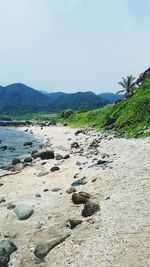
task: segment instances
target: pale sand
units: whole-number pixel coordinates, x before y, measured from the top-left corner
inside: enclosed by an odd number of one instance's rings
[[[150,153],[150,139],[116,139],[108,137],[101,141],[98,148],[99,155],[88,158],[79,156],[79,154],[70,154],[71,158],[66,160],[59,166],[61,170],[38,178],[37,175],[41,170],[49,171],[52,166],[60,161],[52,160],[46,160],[47,164],[41,167],[41,160],[36,160],[32,167],[27,167],[20,173],[15,175],[3,177],[0,180],[4,185],[0,187],[0,196],[5,197],[6,202],[0,204],[0,234],[1,239],[7,237],[15,243],[18,248],[16,252],[11,255],[10,266],[17,267],[33,267],[38,266],[51,267],[55,266],[72,267],[150,267]],[[73,129],[66,127],[46,127],[42,130],[36,126],[29,128],[37,135],[50,140],[50,149],[65,155],[70,152],[70,144],[76,140],[84,145],[85,150],[92,139],[98,136],[94,131],[89,132],[89,135],[80,134],[78,137],[74,135],[77,129]],[[79,172],[78,178],[87,177],[88,183],[76,189],[84,191],[92,194],[92,201],[98,201],[101,209],[99,213],[87,218],[82,218],[81,213],[84,205],[74,205],[71,200],[71,195],[67,194],[66,191],[74,180],[73,176]],[[39,263],[33,253],[36,244],[42,241],[47,241],[59,234],[66,231],[71,232],[71,236],[64,242],[52,250],[45,258],[44,262]],[[25,203],[33,206],[35,211],[33,215],[28,219],[23,221],[18,220],[12,210],[7,209],[8,203],[18,204]],[[100,159],[102,153],[106,153],[110,155],[109,160],[113,162],[108,164],[111,168],[102,169],[103,166],[88,168],[94,158]],[[73,230],[69,230],[64,226],[65,221],[72,218],[85,220],[84,222]],[[76,166],[76,160],[85,163],[82,170],[79,170],[80,166]],[[50,191],[55,187],[59,187],[63,190],[57,192]],[[41,198],[34,197],[37,193],[41,194]],[[47,192],[42,192],[46,188],[50,190]],[[94,178],[98,178],[95,182],[91,182]]]

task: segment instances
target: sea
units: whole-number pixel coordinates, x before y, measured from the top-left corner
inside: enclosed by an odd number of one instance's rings
[[[30,156],[32,151],[37,149],[38,150],[40,143],[41,145],[41,140],[37,138],[32,134],[19,129],[16,127],[8,127],[0,126],[0,147],[5,146],[5,144],[8,148],[4,151],[3,152],[0,148],[0,168],[2,168],[4,169],[11,165],[12,159],[15,158],[20,158],[21,160],[25,158],[26,157]],[[33,142],[33,145],[31,146],[25,146],[22,144],[29,141]],[[13,147],[15,150],[10,149]]]

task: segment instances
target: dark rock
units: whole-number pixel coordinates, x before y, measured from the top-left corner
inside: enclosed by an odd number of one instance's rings
[[[0,186],[3,186],[5,184],[1,183],[0,182]]]
[[[50,150],[45,151],[41,152],[40,151],[39,155],[42,160],[45,159],[54,159],[54,152]]]
[[[22,161],[18,158],[14,158],[12,161],[12,165],[15,165],[21,162]]]
[[[36,150],[35,150],[31,152],[31,156],[34,158],[40,157],[39,156],[39,152]]]
[[[0,267],[8,267],[8,264],[10,260],[10,255],[17,250],[17,248],[14,243],[11,242],[7,240],[4,240],[0,242]]]
[[[105,164],[109,162],[108,161],[99,159],[97,162],[97,165]]]
[[[24,142],[23,146],[32,146],[33,144],[33,142],[29,141],[28,142]]]
[[[7,208],[9,210],[11,210],[15,208],[17,206],[11,203],[8,203]]]
[[[17,216],[19,220],[25,220],[29,218],[34,212],[34,209],[30,206],[26,204],[19,204],[19,206],[18,204],[14,210],[13,210],[14,212]]]
[[[55,247],[61,243],[65,241],[65,239],[69,237],[71,235],[69,234],[65,234],[56,238],[54,238],[51,240],[50,241],[41,243],[37,245],[34,251],[34,255],[38,258],[40,259],[44,259],[45,256]]]
[[[88,182],[84,180],[87,178],[84,178],[86,177],[82,178],[72,183],[71,186],[78,186],[83,185],[87,183]]]
[[[50,170],[52,172],[54,172],[59,170],[61,169],[57,166],[53,166]]]
[[[0,150],[4,151],[7,150],[7,145],[3,145],[5,146],[1,146],[0,149]]]
[[[76,164],[77,166],[81,166],[81,162],[77,161]]]
[[[49,191],[47,188],[42,191],[45,192]]]
[[[72,202],[75,204],[84,204],[88,201],[91,196],[91,195],[85,192],[81,192],[77,193],[73,193],[72,196]]]
[[[34,196],[40,198],[42,196],[39,194],[37,194]]]
[[[0,197],[0,204],[6,201],[4,197]]]
[[[66,192],[66,193],[70,194],[76,192],[76,189],[73,187],[71,187],[67,189]]]
[[[115,124],[116,118],[113,116],[111,116],[107,118],[105,125],[106,126],[112,125],[114,122]]]
[[[70,219],[66,221],[65,224],[65,225],[71,229],[73,229],[84,221],[80,220],[72,220]]]
[[[53,187],[52,192],[57,192],[61,190],[61,188],[54,188]]]
[[[67,159],[70,158],[70,155],[68,154],[64,156],[63,159]]]
[[[77,148],[75,149],[79,148],[79,146],[78,142],[75,142],[71,144],[71,148]]]
[[[90,216],[99,211],[100,211],[100,207],[99,204],[88,201],[87,203],[86,201],[84,208],[82,212],[82,216],[85,217],[86,217]]]
[[[24,159],[24,162],[29,163],[30,163],[32,162],[32,158],[30,157],[28,157]]]
[[[84,135],[85,131],[86,130],[80,129],[76,131],[75,134],[76,136],[80,134],[81,133],[83,133]]]

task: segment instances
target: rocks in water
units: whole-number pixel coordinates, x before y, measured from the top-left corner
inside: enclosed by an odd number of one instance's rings
[[[24,142],[23,146],[32,146],[33,144],[33,142],[29,141],[25,142]]]
[[[71,148],[75,148],[75,149],[79,148],[79,146],[78,142],[74,142],[71,144]]]
[[[30,206],[26,204],[19,204],[19,206],[18,204],[14,210],[13,210],[15,214],[16,214],[18,219],[21,220],[25,220],[29,218],[34,212],[34,209]]]
[[[72,220],[70,219],[66,221],[65,224],[65,225],[71,229],[73,229],[84,221],[80,220]]]
[[[57,192],[61,190],[61,188],[54,188],[53,187],[52,192]]]
[[[16,171],[20,171],[24,169],[24,167],[25,167],[23,163],[19,163],[15,165],[14,165],[12,170],[16,172]]]
[[[32,158],[30,157],[28,157],[24,159],[24,162],[27,163],[31,163],[32,162]]]
[[[0,197],[0,204],[6,201],[4,197]]]
[[[5,146],[1,146],[0,149],[0,150],[4,151],[7,150],[7,145],[3,145]]]
[[[65,241],[65,239],[69,237],[71,235],[69,234],[64,234],[61,236],[59,236],[50,240],[51,241],[41,243],[37,245],[34,251],[34,255],[38,258],[40,259],[44,259],[45,256],[55,247],[61,243]]]
[[[12,158],[12,165],[15,165],[21,162],[22,161],[18,158],[14,158],[13,160]]]
[[[50,170],[52,172],[54,172],[59,170],[61,169],[57,166],[53,166]]]
[[[63,156],[61,154],[57,153],[55,157],[56,160],[62,160],[63,158]]]
[[[69,187],[66,191],[66,193],[70,194],[76,192],[76,189],[73,187]]]
[[[8,264],[10,259],[10,255],[17,250],[17,249],[16,245],[12,242],[8,240],[2,240],[0,243],[0,267],[8,267]]]
[[[95,213],[99,211],[100,211],[100,207],[98,203],[94,203],[89,201],[87,203],[86,201],[84,208],[82,212],[82,216],[85,217],[91,216]]]
[[[77,180],[70,185],[72,186],[77,186],[84,185],[88,182],[84,180],[87,178],[85,177],[82,178],[78,180]]]
[[[65,159],[69,159],[71,157],[69,156],[71,155],[67,154],[62,158]]]
[[[43,151],[39,153],[39,155],[42,160],[45,159],[54,159],[54,151],[50,150],[45,150],[47,151]]]
[[[79,192],[77,193],[73,193],[72,196],[72,202],[75,204],[84,204],[88,201],[91,196],[89,193],[83,192]]]

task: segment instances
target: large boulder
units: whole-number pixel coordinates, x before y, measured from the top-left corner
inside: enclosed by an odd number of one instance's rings
[[[27,219],[33,214],[34,210],[32,207],[26,204],[20,204],[16,206],[14,210],[13,210],[15,214],[16,214],[18,219],[21,220],[25,220]]]

